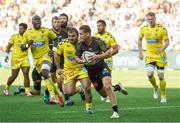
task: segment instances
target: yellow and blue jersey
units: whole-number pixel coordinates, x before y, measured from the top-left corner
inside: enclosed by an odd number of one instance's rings
[[[22,44],[26,44],[29,42],[27,41],[33,40],[33,43],[30,48],[31,48],[31,51],[34,59],[40,58],[44,56],[44,55],[49,53],[50,50],[49,45],[50,41],[53,41],[56,37],[56,35],[52,30],[42,27],[40,29],[36,30],[33,28],[29,29],[25,32],[23,36],[23,40]]]
[[[24,51],[22,51],[20,47],[22,43],[23,39],[23,36],[18,33],[13,35],[12,35],[9,41],[10,45],[11,43],[13,48],[12,55],[12,59],[21,59],[25,57],[28,57],[28,50]]]

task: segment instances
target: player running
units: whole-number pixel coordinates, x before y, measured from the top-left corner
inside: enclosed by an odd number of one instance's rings
[[[52,42],[49,42],[55,40],[56,36],[56,35],[52,30],[42,27],[41,26],[41,19],[38,15],[34,15],[32,18],[32,20],[33,28],[28,29],[24,34],[23,37],[23,42],[21,48],[24,51],[28,49],[30,47],[33,57],[35,67],[38,73],[41,73],[45,82],[46,82],[47,87],[50,94],[50,102],[51,104],[55,104],[56,102],[56,94],[58,97],[58,99],[60,106],[63,106],[64,104],[62,96],[62,94],[59,90],[55,85],[51,78],[50,72],[52,61],[51,57],[49,55],[50,50],[49,45]]]
[[[21,68],[23,75],[24,79],[25,95],[28,96],[32,96],[32,94],[30,92],[30,87],[29,72],[30,66],[28,58],[28,50],[24,52],[22,51],[21,50],[20,46],[22,42],[23,38],[23,35],[27,28],[27,24],[23,23],[20,23],[19,26],[19,33],[12,35],[9,42],[6,48],[6,51],[5,62],[8,62],[9,58],[9,53],[12,46],[13,48],[11,60],[12,72],[10,77],[8,78],[7,83],[4,89],[4,93],[3,91],[4,96],[8,96],[9,94],[9,89],[12,83],[14,82],[18,75]]]
[[[160,83],[161,100],[160,101],[161,103],[165,103],[167,102],[166,95],[166,82],[164,78],[164,69],[167,64],[167,58],[165,50],[169,45],[169,42],[167,30],[162,26],[156,23],[156,18],[154,13],[150,12],[147,15],[147,20],[149,24],[141,28],[140,31],[138,43],[139,57],[140,60],[143,60],[142,45],[142,39],[145,38],[146,40],[146,55],[145,59],[146,65],[147,75],[149,80],[153,86],[154,90],[153,95],[154,99],[158,99],[158,86],[156,83],[156,81],[154,75],[154,70],[157,69],[157,71]]]
[[[86,107],[86,112],[91,114],[92,112],[92,99],[91,88],[91,84],[88,78],[87,72],[85,68],[78,64],[75,60],[75,45],[78,41],[78,33],[77,29],[73,28],[69,28],[68,31],[68,39],[61,42],[60,43],[57,50],[56,51],[54,58],[55,63],[57,68],[57,73],[61,76],[63,76],[64,80],[62,85],[64,94],[69,96],[74,95],[74,94],[79,92],[80,94],[83,90],[79,87],[76,87],[76,82],[79,80],[81,83],[85,91]],[[60,55],[62,55],[63,53],[64,59],[64,68],[63,70],[60,66]]]

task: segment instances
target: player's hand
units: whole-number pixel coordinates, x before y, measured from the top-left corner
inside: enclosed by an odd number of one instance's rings
[[[90,56],[89,55],[89,60],[92,62],[96,61],[100,59],[99,55],[94,54]]]
[[[162,48],[157,48],[156,50],[159,55],[163,50],[164,52],[164,49]]]
[[[143,60],[144,57],[142,52],[141,51],[138,55],[139,59],[142,60]]]
[[[3,61],[8,62],[9,61],[9,57],[7,56],[5,56],[5,60]]]
[[[51,57],[55,56],[54,55],[54,51],[49,51],[48,55]]]

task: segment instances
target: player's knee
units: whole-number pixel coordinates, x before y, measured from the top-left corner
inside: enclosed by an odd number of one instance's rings
[[[45,69],[42,69],[42,75],[44,79],[46,79],[50,78],[50,74],[49,70]]]
[[[164,80],[164,75],[162,74],[158,74],[158,77],[160,81]]]
[[[106,92],[108,92],[112,90],[111,86],[109,85],[104,85],[104,88]]]
[[[149,78],[153,77],[154,73],[152,72],[147,72],[147,74],[148,78]]]

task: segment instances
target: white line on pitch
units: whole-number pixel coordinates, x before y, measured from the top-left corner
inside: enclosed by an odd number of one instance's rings
[[[180,106],[160,106],[156,107],[138,107],[124,108],[120,108],[120,111],[127,110],[147,110],[156,109],[160,109],[175,108],[180,108]],[[63,114],[70,113],[77,113],[82,112],[84,111],[77,110],[75,111],[59,111],[54,113],[58,113]],[[94,112],[101,112],[106,111],[110,111],[110,109],[96,109],[98,110],[94,110]]]

